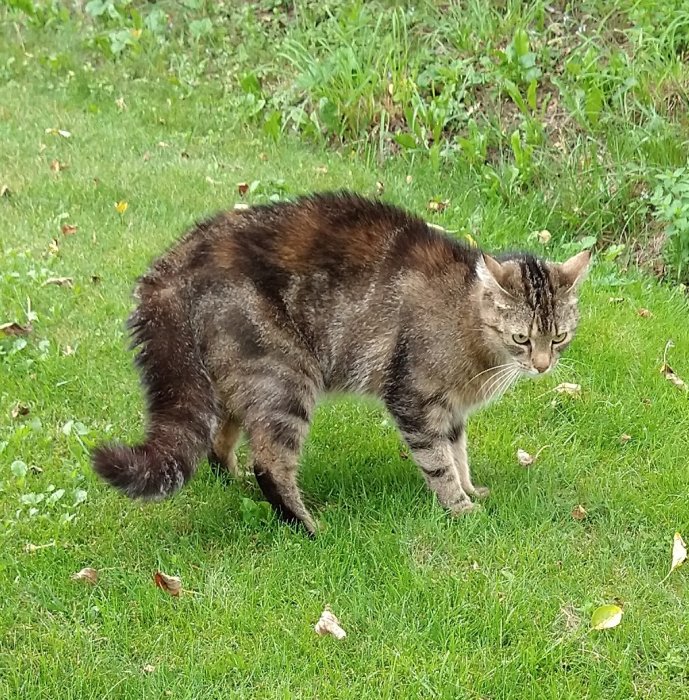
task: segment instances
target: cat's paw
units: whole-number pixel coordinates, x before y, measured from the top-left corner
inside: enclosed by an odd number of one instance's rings
[[[452,516],[463,516],[481,509],[480,505],[473,502],[469,498],[463,499],[449,506],[449,510]]]
[[[479,499],[483,499],[487,498],[490,494],[490,488],[483,486],[475,486],[472,495]]]

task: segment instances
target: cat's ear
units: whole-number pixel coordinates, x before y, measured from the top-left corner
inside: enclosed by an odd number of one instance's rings
[[[559,276],[563,286],[569,291],[574,291],[583,281],[586,277],[590,266],[591,254],[589,250],[585,250],[575,255],[559,265],[558,266]]]
[[[479,278],[486,286],[496,286],[504,290],[503,288],[508,272],[496,259],[485,253],[482,253],[477,263],[476,271]]]

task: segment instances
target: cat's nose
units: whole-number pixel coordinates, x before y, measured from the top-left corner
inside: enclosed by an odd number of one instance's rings
[[[547,371],[550,366],[550,357],[545,355],[541,356],[532,356],[532,365],[539,373],[543,373]]]

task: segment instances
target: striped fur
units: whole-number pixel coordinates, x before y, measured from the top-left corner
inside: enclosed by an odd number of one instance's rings
[[[521,375],[548,371],[571,339],[577,324],[576,290],[589,262],[582,254],[558,266],[523,253],[494,258],[448,238],[419,219],[393,206],[338,192],[221,214],[197,226],[152,265],[137,287],[138,306],[130,322],[148,405],[148,425],[145,439],[139,446],[109,445],[93,452],[94,468],[108,481],[132,497],[160,498],[171,494],[190,478],[203,454],[234,472],[234,448],[242,430],[248,436],[256,478],[267,499],[285,521],[302,524],[310,534],[317,529],[297,486],[298,460],[318,398],[326,391],[346,391],[379,396],[395,419],[429,487],[453,514],[472,509],[472,499],[488,492],[472,484],[466,450],[466,419],[473,410],[504,392]]]

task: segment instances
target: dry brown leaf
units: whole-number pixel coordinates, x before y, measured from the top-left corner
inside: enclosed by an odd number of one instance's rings
[[[632,438],[632,436],[628,434],[624,434],[620,435],[619,440],[620,444],[625,444],[629,442]]]
[[[53,238],[49,244],[48,249],[48,254],[51,255],[58,255],[59,253],[59,242],[57,239]]]
[[[155,670],[155,666],[151,665],[152,664],[148,664],[144,666],[143,665],[142,671],[145,673],[153,673]]]
[[[56,173],[68,169],[68,166],[56,159],[53,159],[50,164],[50,170]]]
[[[157,143],[158,147],[163,148],[168,148],[169,146],[169,144],[163,141],[161,141]]]
[[[29,407],[21,403],[17,403],[13,408],[11,412],[12,419],[15,419],[19,417],[28,415],[30,411]]]
[[[326,607],[314,628],[317,634],[324,636],[329,634],[340,640],[346,638],[346,632],[342,629],[336,616]]]
[[[123,97],[118,97],[115,101],[116,106],[119,111],[124,111],[128,108]]]
[[[237,184],[237,189],[240,196],[243,197],[248,193],[249,189],[249,184],[246,182],[241,182]]]
[[[521,449],[517,449],[517,459],[520,465],[526,467],[532,465],[535,459],[532,455]]]
[[[84,581],[95,585],[97,583],[99,576],[98,571],[95,569],[90,567],[86,567],[71,575],[70,579],[77,581]]]
[[[549,243],[552,237],[551,233],[546,229],[536,232],[536,237],[542,245],[546,245]]]
[[[624,302],[626,298],[622,297],[611,297],[608,299],[608,303],[613,304],[619,304]]]
[[[154,574],[154,581],[157,586],[167,592],[172,596],[179,596],[182,590],[181,578],[167,575],[159,571]]]
[[[548,445],[541,447],[533,456],[521,448],[517,450],[517,459],[520,465],[524,467],[528,467],[534,464],[540,455],[543,450],[547,449],[550,446]]]
[[[447,200],[431,200],[428,204],[428,210],[435,212],[441,212],[445,210],[449,206],[450,200],[446,199]]]
[[[580,396],[581,392],[581,385],[573,383],[564,382],[555,387],[554,390],[556,393],[569,395],[572,396]]]
[[[572,518],[578,521],[583,521],[587,517],[588,513],[582,505],[577,505],[571,512]]]
[[[30,323],[23,325],[15,322],[6,323],[0,324],[0,333],[10,336],[25,336],[31,333],[33,329]]]
[[[44,282],[42,286],[47,286],[51,285],[60,286],[64,286],[73,287],[73,278],[69,277],[55,277],[53,278],[49,278]]]
[[[638,315],[643,318],[649,318],[653,316],[652,312],[648,309],[646,308],[639,308],[637,312]]]
[[[151,156],[150,152],[148,151],[146,151],[143,155],[142,159],[143,159],[144,162],[148,162],[150,160]]]
[[[74,354],[75,352],[74,348],[70,345],[66,345],[64,349],[62,350],[62,354],[65,356],[70,356]]]
[[[62,234],[65,236],[74,235],[78,230],[78,225],[64,224],[61,228]]]
[[[667,356],[668,350],[674,346],[673,340],[668,340],[664,350],[663,361],[660,370],[664,377],[678,388],[689,392],[689,386],[678,376],[667,362]]]
[[[268,160],[268,156],[265,152],[261,152],[258,156],[259,160],[260,160],[264,162]]]
[[[328,167],[323,165],[324,166],[316,166],[313,170],[318,174],[327,174],[328,172]]]

